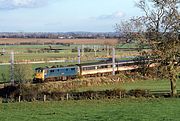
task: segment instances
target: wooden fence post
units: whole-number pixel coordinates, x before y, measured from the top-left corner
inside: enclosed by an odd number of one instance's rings
[[[66,99],[69,100],[69,94],[67,92]]]
[[[121,90],[120,92],[120,100],[121,98]]]
[[[46,100],[46,95],[44,95],[44,103]]]
[[[21,102],[21,96],[19,95],[18,101]]]
[[[8,97],[6,93],[6,97],[5,101],[7,104],[8,100]]]

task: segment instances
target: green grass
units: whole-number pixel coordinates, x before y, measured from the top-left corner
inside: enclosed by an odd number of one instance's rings
[[[163,91],[163,90],[167,91],[170,90],[170,82],[167,80],[141,80],[143,81],[128,82],[116,84],[104,85],[99,86],[85,87],[77,89],[77,91],[83,91],[92,90],[96,90],[100,91],[98,90],[117,89],[123,89],[127,90],[136,89],[145,89],[153,91],[157,91],[159,90]],[[177,83],[177,89],[180,90],[180,80],[178,80]]]
[[[70,101],[52,102],[48,102],[42,103],[44,102],[24,103],[1,104],[0,105],[0,121],[12,121],[10,120],[17,121],[179,121],[180,117],[179,113],[180,111],[180,102],[179,104],[180,99],[122,99],[120,100],[107,100],[77,101]]]
[[[56,53],[51,52],[49,53],[45,52],[47,53],[16,53],[15,56],[15,61],[23,61],[27,60],[32,61],[39,61],[41,60],[46,61],[50,59],[53,60],[63,58],[76,57],[77,55],[77,53],[72,53],[68,50],[64,51]],[[10,54],[8,55],[6,55],[0,56],[0,61],[1,63],[5,63],[9,62],[10,58]]]
[[[33,61],[38,59],[39,60],[45,60],[45,61],[52,58],[52,59],[59,58],[66,58],[70,56],[70,57],[74,57],[78,54],[76,53],[72,53],[71,51],[72,47],[68,47],[59,45],[51,45],[53,49],[54,48],[64,49],[66,50],[60,50],[60,51],[55,53],[55,52],[52,51],[48,52],[44,52],[44,54],[41,50],[44,48],[49,48],[49,46],[48,45],[42,46],[44,45],[30,45],[32,46],[28,45],[11,45],[9,46],[0,46],[0,51],[0,52],[2,51],[1,49],[4,48],[5,48],[6,53],[10,53],[13,50],[15,53],[15,61],[18,61],[29,60]],[[6,54],[2,56],[0,56],[0,62],[8,62],[10,58],[10,54]],[[32,52],[30,53],[29,54],[29,49]]]
[[[3,66],[0,66],[0,82],[6,82],[10,80],[9,74],[10,70],[9,66],[5,66],[7,65]],[[3,76],[3,74],[5,79],[4,81]]]
[[[56,53],[52,52],[46,53],[48,52],[42,53],[16,53],[15,56],[15,60],[16,62],[27,61],[27,60],[30,61],[41,61],[56,60],[56,59],[59,60],[65,59],[66,60],[74,60],[76,58],[77,60],[77,54],[78,56],[77,52],[72,53],[71,51],[67,50],[64,51]],[[0,54],[0,63],[8,63],[10,60],[10,54],[8,54],[1,56]],[[86,52],[82,58],[83,59],[87,58],[90,59],[94,59],[95,57],[95,56],[94,52]],[[120,58],[122,61],[122,57],[121,56],[125,56],[125,53],[126,53],[127,56],[131,54],[127,52],[126,52],[122,55],[123,52],[116,52],[117,56],[120,56]],[[97,55],[98,57],[96,58],[106,57],[106,52],[98,52]]]

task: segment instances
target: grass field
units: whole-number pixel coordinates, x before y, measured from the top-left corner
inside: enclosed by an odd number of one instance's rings
[[[1,55],[0,58],[0,63],[5,63],[9,62],[10,58],[10,52],[13,50],[15,54],[15,60],[16,62],[23,61],[39,61],[44,60],[42,61],[52,60],[61,59],[65,58],[68,59],[72,58],[77,57],[77,52],[72,52],[71,48],[76,48],[74,47],[69,47],[53,45],[52,48],[60,49],[64,49],[65,50],[61,50],[54,52],[55,51],[45,50],[41,50],[45,48],[49,49],[49,47],[47,44],[46,46],[40,45],[34,45],[30,46],[22,45],[12,45],[10,46],[6,46],[5,51],[6,52],[5,55]],[[5,46],[0,46],[0,49],[4,47]],[[87,53],[87,55],[91,55],[91,53]],[[1,53],[1,49],[0,51]]]
[[[131,99],[109,100],[102,100],[72,101],[50,102],[45,102],[23,103],[0,104],[0,121],[12,121],[10,120],[17,121],[179,121],[180,117],[179,113],[180,111],[180,102],[179,104],[180,99]]]
[[[96,56],[99,57],[105,57],[107,56],[107,52],[104,50],[102,51],[102,49],[106,49],[106,44],[109,43],[111,45],[116,44],[117,48],[119,46],[121,46],[121,44],[117,44],[118,39],[53,39],[55,40],[49,39],[12,39],[14,38],[8,39],[2,39],[1,37],[0,42],[0,44],[16,44],[14,45],[0,45],[0,53],[4,51],[5,53],[6,54],[2,56],[1,54],[0,59],[0,63],[5,63],[9,62],[10,58],[10,52],[13,50],[15,54],[15,61],[24,61],[29,60],[27,61],[49,60],[65,58],[71,59],[72,58],[77,57],[77,52],[72,52],[72,49],[74,49],[78,47],[82,47],[83,44],[84,46],[84,48],[89,48],[94,49],[101,51],[101,52],[97,52]],[[138,55],[138,52],[134,51],[120,51],[116,50],[116,56],[118,57]],[[32,43],[37,42],[37,44],[41,44],[42,45],[17,45],[22,42],[27,42]],[[93,52],[86,52],[85,55],[91,57],[95,57],[95,53]],[[69,46],[59,45],[55,45],[56,42],[64,43],[68,43],[71,45]],[[133,44],[123,44],[123,48],[125,45],[127,48],[136,46],[136,45],[132,43]],[[52,51],[46,49],[50,49],[50,45],[53,49],[61,49],[63,50]],[[52,44],[44,45],[42,44],[45,43],[46,42],[52,42]]]
[[[39,46],[31,46],[31,48],[28,47],[30,46],[26,46],[22,48],[21,48],[17,46],[12,46],[10,49],[9,47],[4,50],[6,50],[6,54],[4,55],[0,55],[0,63],[5,63],[9,62],[10,58],[10,54],[11,50],[14,50],[15,56],[15,60],[16,62],[29,61],[37,61],[58,60],[65,59],[72,60],[73,58],[77,58],[77,52],[72,52],[72,49],[76,48],[74,47],[70,47],[65,49],[67,50],[62,50],[55,52],[54,51],[44,52],[41,50],[43,47],[43,45]],[[83,57],[82,55],[82,59],[89,58],[95,58],[95,57],[99,58],[104,57],[102,58],[107,57],[107,56],[107,52],[106,51],[102,51],[100,52],[96,52],[96,54],[95,56],[95,52],[85,52]],[[129,56],[133,56],[138,54],[138,53],[134,51],[130,52],[128,51],[124,52],[120,51],[116,51],[116,56],[118,57]],[[58,48],[64,49],[64,47],[56,47],[56,46],[53,48]],[[0,51],[1,53],[1,48],[4,48],[0,46]],[[109,57],[112,55],[110,53],[110,56],[108,56]],[[45,46],[44,48],[46,48]],[[48,49],[48,46],[47,47]]]
[[[77,89],[77,91],[81,91],[96,90],[105,90],[109,89],[107,90],[116,89],[123,89],[127,90],[136,89],[144,89],[152,91],[160,91],[158,90],[164,91],[162,90],[166,91],[170,90],[170,82],[167,80],[140,80],[142,81],[128,82],[122,83],[116,84],[118,83],[114,84],[106,85],[97,86],[85,87]],[[178,80],[177,83],[177,89],[180,90],[180,80]]]

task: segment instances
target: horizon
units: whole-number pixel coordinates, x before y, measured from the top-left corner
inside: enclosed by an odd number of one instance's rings
[[[115,31],[110,32],[112,31],[107,32],[109,31],[105,32],[100,32],[92,31],[94,32],[88,31],[74,31],[60,32],[62,31],[57,32],[53,32],[49,31],[50,32],[46,31],[48,32],[40,32],[42,31],[36,32],[31,31],[33,32],[19,32],[21,31],[17,32],[19,31],[5,32],[1,32],[0,30],[0,33],[118,33]]]

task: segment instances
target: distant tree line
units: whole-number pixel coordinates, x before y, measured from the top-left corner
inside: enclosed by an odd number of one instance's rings
[[[53,33],[37,32],[33,33],[29,32],[1,32],[0,34],[0,38],[38,38],[55,39],[82,39],[86,38],[88,39],[105,38],[118,38],[120,37],[119,33],[111,32],[107,32],[103,33],[99,32],[74,32],[60,33],[62,32],[57,33]]]

